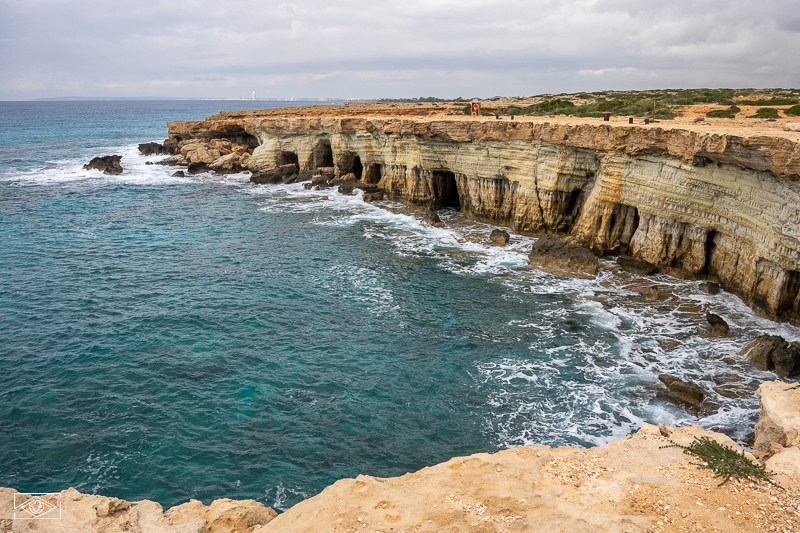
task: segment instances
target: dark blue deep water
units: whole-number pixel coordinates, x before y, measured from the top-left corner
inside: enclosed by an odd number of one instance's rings
[[[746,339],[765,331],[799,339],[798,329],[758,319],[731,294],[712,297],[699,292],[695,284],[660,276],[646,280],[619,273],[610,260],[597,280],[564,280],[527,268],[526,253],[534,240],[514,235],[510,249],[488,247],[489,226],[446,212],[444,230],[421,225],[420,215],[390,202],[378,207],[332,191],[307,191],[299,185],[253,186],[244,175],[171,178],[174,168],[144,164],[159,158],[138,156],[135,143],[165,139],[167,120],[201,118],[221,110],[249,108],[253,102],[0,102],[0,484],[33,493],[70,488],[130,499],[152,498],[168,507],[192,499],[253,498],[282,510],[345,476],[395,476],[457,456],[527,444],[596,446],[635,430],[644,422],[679,424],[696,422],[746,441],[759,408],[754,393],[759,381],[775,377],[743,365],[735,354]],[[713,392],[711,410],[690,415],[659,396],[658,373],[675,373]],[[110,153],[123,154],[124,175],[112,177],[80,168],[91,157]],[[702,320],[705,310],[714,310],[731,322],[733,335],[724,341],[707,338]],[[635,288],[656,283],[672,297],[656,303],[642,301]]]

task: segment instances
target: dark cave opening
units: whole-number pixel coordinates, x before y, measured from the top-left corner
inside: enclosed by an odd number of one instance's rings
[[[379,183],[382,177],[382,165],[378,164],[369,164],[366,168],[364,176],[364,182],[368,184],[375,184]]]
[[[461,204],[456,181],[454,172],[445,170],[435,170],[432,175],[433,209],[453,208],[457,210],[461,210]]]
[[[278,159],[278,165],[280,166],[290,164],[295,164],[299,169],[299,160],[297,154],[294,152],[286,151],[282,151]]]
[[[314,149],[312,154],[313,164],[313,168],[326,168],[334,166],[332,149],[329,141],[321,141]]]

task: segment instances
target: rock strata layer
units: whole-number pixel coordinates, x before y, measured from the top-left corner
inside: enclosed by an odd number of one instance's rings
[[[544,120],[504,121],[378,117],[290,116],[224,113],[201,121],[171,121],[165,146],[197,168],[209,167],[221,156],[220,143],[236,154],[236,163],[243,168],[297,164],[300,172],[333,166],[337,177],[350,173],[366,183],[373,184],[392,199],[435,209],[455,207],[470,217],[509,227],[522,234],[561,234],[567,242],[590,249],[597,255],[628,255],[656,266],[661,271],[692,279],[710,279],[739,296],[763,317],[800,322],[800,142],[783,137],[710,134],[676,127],[602,125],[598,123],[552,124]]]

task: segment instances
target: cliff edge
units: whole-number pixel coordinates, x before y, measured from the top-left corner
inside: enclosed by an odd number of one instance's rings
[[[302,179],[310,179],[323,168],[335,178],[351,178],[392,199],[429,209],[456,208],[469,217],[513,228],[517,232],[531,235],[556,234],[601,256],[628,255],[650,263],[661,271],[688,279],[712,279],[739,296],[762,317],[800,323],[800,133],[766,126],[727,128],[710,120],[702,126],[684,123],[630,124],[623,120],[524,118],[512,120],[442,116],[339,116],[297,113],[283,115],[274,110],[266,114],[253,113],[220,114],[202,121],[171,121],[167,145],[177,162],[187,164],[193,171],[249,169],[258,172],[275,167],[296,168]]]
[[[123,500],[81,494],[73,489],[63,492],[61,520],[12,520],[14,489],[0,489],[0,531],[58,533],[70,531],[163,533],[392,532],[518,532],[541,531],[586,532],[646,532],[711,531],[738,533],[744,531],[800,531],[800,445],[796,438],[800,429],[800,383],[766,382],[758,389],[764,411],[756,429],[756,440],[781,438],[783,443],[766,464],[778,474],[772,478],[775,485],[734,480],[724,485],[706,469],[698,469],[697,460],[670,444],[688,445],[697,437],[707,437],[741,452],[741,448],[725,435],[704,430],[697,425],[677,429],[645,424],[636,434],[597,448],[530,446],[460,458],[388,480],[365,475],[339,481],[280,515],[254,501],[217,500],[208,506],[194,500],[164,512],[158,504],[147,501],[130,503]],[[761,424],[769,419],[774,427]]]

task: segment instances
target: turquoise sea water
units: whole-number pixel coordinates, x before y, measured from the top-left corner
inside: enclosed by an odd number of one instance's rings
[[[623,436],[646,422],[676,424],[699,423],[746,441],[758,412],[755,388],[773,375],[744,366],[735,353],[748,338],[766,331],[800,340],[799,329],[759,319],[732,295],[707,296],[692,283],[659,276],[646,280],[617,272],[610,260],[597,280],[564,280],[527,268],[527,253],[534,239],[513,235],[510,249],[488,247],[489,225],[468,221],[452,210],[444,213],[445,229],[421,225],[419,214],[392,203],[374,206],[332,190],[307,192],[301,185],[251,185],[245,175],[170,178],[173,168],[144,164],[159,158],[139,156],[135,143],[165,139],[167,120],[201,118],[224,109],[248,108],[248,102],[60,102],[0,103],[0,428],[0,484],[29,492],[50,492],[70,487],[130,499],[152,498],[168,507],[192,499],[253,498],[282,510],[343,477],[398,475],[457,456],[527,444],[592,446]],[[661,371],[701,383],[712,399],[709,411],[690,414],[659,396]],[[80,168],[90,157],[111,153],[123,154],[124,175],[112,177]],[[702,317],[707,308],[727,318],[732,336],[721,340],[706,337]],[[641,283],[658,284],[671,298],[647,303],[634,290]]]

